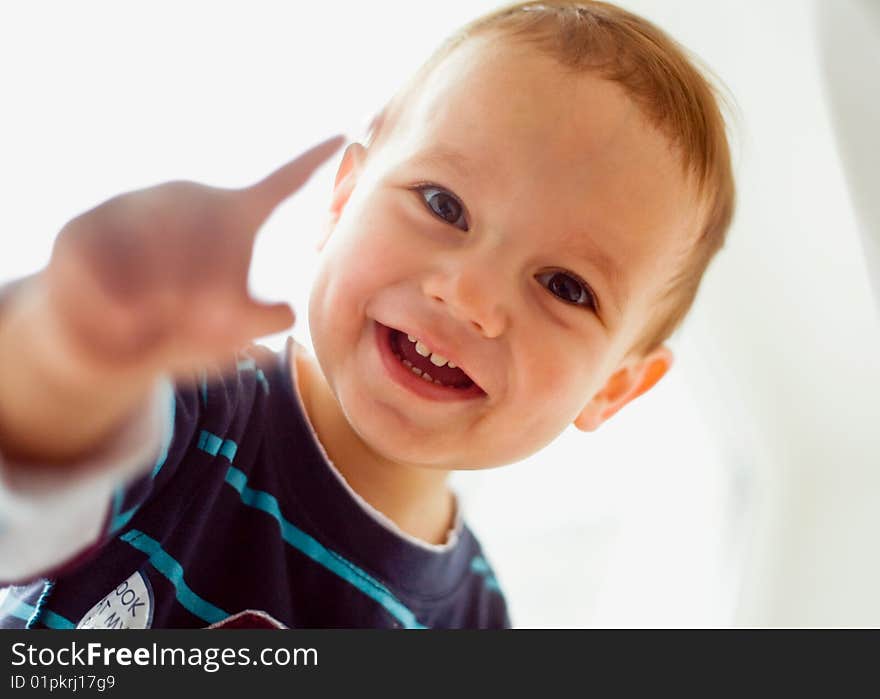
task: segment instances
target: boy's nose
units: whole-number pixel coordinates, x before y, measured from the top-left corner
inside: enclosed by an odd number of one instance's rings
[[[462,265],[457,265],[442,271],[435,270],[425,277],[422,286],[423,293],[435,302],[445,304],[447,312],[460,322],[470,324],[485,337],[492,338],[500,336],[507,328],[508,316],[502,302],[502,281],[497,271],[488,269],[486,263],[473,263]]]

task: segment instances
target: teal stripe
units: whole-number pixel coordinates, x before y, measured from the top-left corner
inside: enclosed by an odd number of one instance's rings
[[[198,439],[197,448],[206,452],[213,456],[216,456],[222,444],[223,440],[217,436],[205,430],[202,430]]]
[[[174,587],[177,600],[180,604],[194,615],[209,623],[215,623],[229,616],[227,612],[206,601],[192,590],[185,581],[183,568],[174,558],[164,551],[159,542],[142,532],[133,529],[125,533],[119,538],[142,552],[147,553],[150,557],[149,561],[154,568],[168,579]]]
[[[33,629],[39,620],[47,599],[54,586],[54,582],[46,578],[43,582],[43,588],[34,607],[34,611],[32,615],[28,620],[25,629]]]
[[[383,585],[357,566],[335,552],[327,548],[283,517],[277,499],[267,492],[253,489],[247,486],[247,476],[240,470],[230,465],[225,481],[238,491],[244,503],[266,513],[275,518],[279,525],[283,538],[286,542],[335,574],[381,605],[406,628],[425,628],[416,618],[413,612],[404,605]]]
[[[35,607],[13,596],[12,592],[8,590],[6,598],[0,608],[0,615],[4,615],[8,614],[25,621],[28,621],[35,611]],[[40,621],[49,628],[56,629],[75,629],[75,624],[66,618],[47,609],[44,609],[41,614]]]
[[[483,557],[479,556],[475,556],[471,562],[471,570],[476,573],[484,575],[490,572],[488,564]]]
[[[166,461],[174,433],[176,416],[176,397],[173,388],[170,392],[170,425],[164,437],[164,441],[158,459],[151,472],[151,478],[155,478]],[[119,486],[114,493],[113,514],[109,532],[114,535],[125,526],[139,509],[139,505],[131,508],[123,513],[118,512],[122,504],[124,493],[124,486]]]
[[[237,452],[237,444],[231,440],[225,440],[206,430],[202,430],[199,437],[197,447],[215,457],[218,453],[222,456],[224,456],[232,463]]]
[[[480,556],[475,556],[471,562],[471,570],[484,578],[484,583],[487,589],[496,592],[501,593],[500,586],[491,569],[485,559]]]
[[[115,522],[119,515],[124,495],[124,485],[119,485],[114,491],[112,507],[112,516],[111,521]]]
[[[72,622],[64,617],[47,609],[44,609],[41,614],[40,621],[49,628],[58,629],[75,629],[76,625]]]
[[[495,577],[490,575],[485,578],[485,583],[486,589],[500,594],[501,592],[500,586],[497,581]]]
[[[256,379],[260,382],[263,389],[267,395],[270,391],[269,384],[262,369],[258,368],[254,359],[250,358],[239,361],[236,366],[238,371],[247,370],[254,370],[256,375]]]
[[[207,372],[204,367],[201,371],[200,389],[202,397],[203,406],[206,407],[207,405]]]
[[[237,451],[237,444],[230,440],[224,440],[221,446],[220,451],[220,455],[226,457],[231,463],[234,459],[235,455]]]
[[[110,535],[115,535],[118,531],[126,526],[139,508],[136,506],[114,517],[110,530]]]
[[[0,608],[0,614],[4,615],[10,615],[22,620],[28,621],[34,611],[34,607],[12,596],[11,592],[7,592],[6,598]]]
[[[151,477],[155,478],[167,459],[168,452],[174,435],[176,416],[176,396],[173,386],[170,392],[170,427],[167,432],[161,453],[152,471]]]

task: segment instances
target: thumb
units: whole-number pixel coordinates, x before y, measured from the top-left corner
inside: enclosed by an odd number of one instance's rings
[[[290,305],[286,302],[266,303],[257,301],[249,298],[245,302],[238,315],[240,319],[239,331],[244,341],[250,341],[256,338],[280,332],[292,326],[295,321],[295,313]]]
[[[280,203],[299,189],[310,177],[316,169],[333,155],[345,143],[345,136],[339,135],[322,142],[306,151],[293,160],[280,167],[266,177],[242,191],[248,202],[251,212],[260,223],[265,220]]]

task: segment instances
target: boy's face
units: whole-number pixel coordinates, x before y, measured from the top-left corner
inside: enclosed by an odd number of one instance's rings
[[[397,462],[447,468],[475,468],[515,462],[542,448],[571,423],[590,430],[660,378],[672,359],[665,347],[644,358],[627,355],[655,311],[657,297],[691,245],[699,223],[698,204],[666,139],[650,127],[619,86],[589,74],[574,74],[534,50],[511,43],[473,39],[457,49],[434,70],[372,153],[356,145],[348,149],[336,181],[330,227],[310,300],[310,327],[317,360],[350,426],[372,449]],[[428,348],[448,355],[485,393],[429,397],[409,384],[389,343],[390,327],[424,339]]]

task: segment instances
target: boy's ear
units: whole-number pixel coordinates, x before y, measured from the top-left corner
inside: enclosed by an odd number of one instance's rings
[[[593,431],[628,403],[654,386],[667,372],[672,364],[673,356],[670,350],[664,345],[642,357],[625,364],[610,377],[605,385],[591,400],[575,420],[574,425],[582,431]]]
[[[321,250],[335,227],[353,190],[365,158],[366,150],[360,143],[352,143],[347,146],[337,172],[326,224],[323,236],[317,245],[317,250]]]

